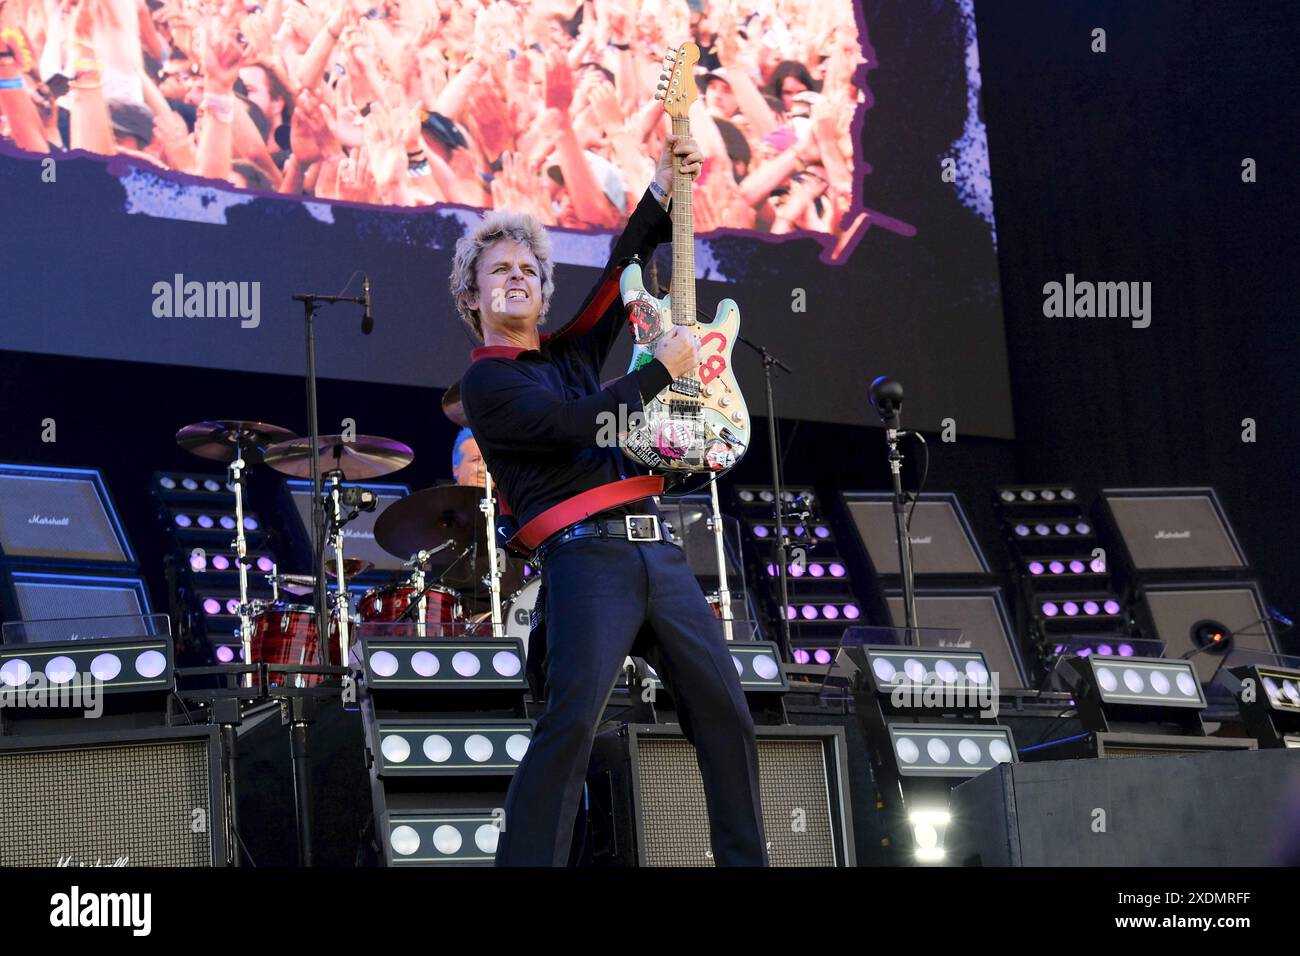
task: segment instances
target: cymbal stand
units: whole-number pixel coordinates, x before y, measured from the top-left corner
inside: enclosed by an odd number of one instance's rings
[[[492,633],[495,638],[504,637],[504,630],[501,605],[500,582],[502,571],[496,540],[496,529],[495,524],[496,512],[493,494],[493,483],[490,473],[485,472],[485,494],[480,506],[486,520],[489,587],[491,610]]]
[[[243,484],[246,465],[242,456],[242,441],[236,440],[236,457],[228,466],[229,482],[233,488],[235,500],[235,539],[233,543],[238,569],[239,593],[239,631],[243,662],[251,663],[251,643],[253,628],[248,592],[247,543],[244,531]],[[252,686],[252,674],[245,674],[240,678],[245,686]]]
[[[709,520],[714,538],[719,580],[719,607],[725,638],[728,642],[734,639],[731,603],[731,594],[728,584],[725,551],[725,531],[720,508],[716,477],[709,482],[712,512]]]
[[[330,537],[336,560],[337,593],[335,598],[338,621],[338,631],[340,647],[340,663],[348,662],[350,604],[344,562],[344,540],[343,527],[347,522],[343,515],[341,490],[342,472],[336,469],[323,476],[328,488]],[[328,637],[320,637],[320,643],[323,647]]]

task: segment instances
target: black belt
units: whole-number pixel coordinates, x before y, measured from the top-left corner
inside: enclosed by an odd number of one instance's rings
[[[533,553],[530,562],[540,566],[549,551],[566,542],[582,538],[595,537],[624,539],[637,542],[658,542],[664,540],[659,516],[651,514],[630,514],[619,518],[593,518],[573,524],[543,541]]]

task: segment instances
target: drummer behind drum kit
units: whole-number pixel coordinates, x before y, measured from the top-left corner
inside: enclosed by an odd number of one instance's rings
[[[489,475],[486,489],[454,485],[425,488],[390,505],[375,522],[375,540],[384,550],[406,562],[398,579],[363,593],[354,615],[349,607],[347,580],[370,569],[370,562],[344,556],[344,526],[361,512],[375,508],[373,493],[343,484],[386,476],[410,464],[415,456],[409,447],[394,440],[372,436],[319,436],[328,544],[334,551],[326,573],[322,554],[315,555],[313,574],[284,574],[275,569],[266,577],[273,590],[271,600],[249,599],[247,548],[243,521],[244,483],[248,469],[261,463],[287,476],[310,476],[311,442],[283,428],[261,422],[214,420],[184,426],[175,437],[182,448],[198,456],[227,463],[229,484],[235,495],[235,546],[239,576],[239,637],[245,662],[294,665],[322,664],[319,631],[325,618],[329,632],[325,650],[330,664],[338,665],[346,659],[351,627],[359,623],[410,624],[411,637],[522,636],[526,648],[530,614],[541,580],[524,583],[525,565],[497,548],[492,532],[497,511]],[[316,604],[281,599],[281,591],[294,598],[320,592],[317,575],[327,573],[335,580],[328,615],[318,614]],[[443,409],[454,423],[466,424],[456,385],[443,396]],[[489,610],[475,614],[470,608],[481,588],[487,589]],[[292,679],[299,687],[320,684],[324,675],[299,673]],[[272,683],[286,682],[287,675],[270,673]]]

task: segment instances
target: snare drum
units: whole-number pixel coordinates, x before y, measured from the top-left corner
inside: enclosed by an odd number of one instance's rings
[[[313,606],[276,602],[259,602],[253,604],[251,649],[253,661],[271,664],[313,665],[319,664],[316,615]],[[271,684],[292,684],[296,686],[315,686],[322,682],[326,675],[316,674],[291,674],[271,671],[267,676]],[[340,661],[338,641],[337,622],[331,620],[327,652],[331,665],[338,665]]]
[[[407,614],[407,610],[419,596],[419,590],[407,584],[396,584],[370,589],[358,601],[358,611],[362,622],[395,622],[401,620],[416,622],[419,612],[413,611]],[[436,584],[425,592],[426,608],[425,623],[436,626],[450,625],[463,620],[462,611],[457,591]]]

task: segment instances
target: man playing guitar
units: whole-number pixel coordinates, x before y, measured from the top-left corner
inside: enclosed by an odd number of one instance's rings
[[[719,865],[766,865],[754,727],[726,642],[681,549],[663,539],[654,496],[663,489],[663,479],[641,473],[617,446],[599,440],[609,421],[622,422],[680,377],[694,373],[701,361],[691,328],[675,325],[653,345],[653,359],[602,389],[599,372],[627,318],[618,296],[618,271],[634,255],[646,263],[658,244],[671,239],[670,193],[674,164],[689,178],[699,173],[703,157],[692,138],[673,135],[663,149],[654,178],[615,245],[604,275],[573,322],[552,337],[538,333],[554,291],[549,236],[531,215],[496,210],[458,244],[450,284],[459,313],[483,342],[461,382],[464,406],[487,466],[522,529],[512,540],[542,568],[541,621],[530,640],[530,664],[545,650],[545,710],[509,788],[496,856],[497,865],[564,866],[569,859],[572,834],[596,727],[627,655],[643,654],[673,693],[683,733],[696,749],[709,811],[714,861]]]

